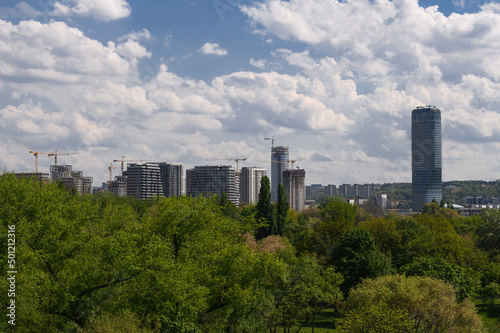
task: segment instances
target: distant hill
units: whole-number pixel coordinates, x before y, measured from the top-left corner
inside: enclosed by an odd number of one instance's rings
[[[500,197],[500,180],[491,181],[477,180],[454,180],[443,182],[443,198],[446,204],[447,203],[463,204],[466,197]],[[388,201],[396,201],[403,207],[411,207],[412,187],[412,183],[394,183],[374,184],[374,196],[378,196],[380,194],[388,194]],[[316,189],[311,194],[310,198],[319,202],[324,200],[325,197],[323,189]]]

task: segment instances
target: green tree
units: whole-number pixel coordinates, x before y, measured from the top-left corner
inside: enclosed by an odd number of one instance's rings
[[[278,201],[276,205],[277,214],[276,219],[276,226],[275,230],[271,230],[273,235],[283,235],[283,231],[286,223],[287,222],[287,218],[290,208],[289,202],[285,192],[285,189],[284,185],[280,183],[278,186]]]
[[[496,299],[500,298],[500,286],[498,283],[492,282],[485,286],[482,291],[481,294],[482,300],[483,298],[483,303],[487,303],[490,307],[493,306],[495,299]]]
[[[500,248],[500,210],[496,209],[488,209],[482,211],[482,217],[485,222],[485,224],[478,227],[477,233],[479,238],[478,241],[478,245],[482,248],[490,252],[492,256],[499,254]]]
[[[228,198],[228,194],[226,193],[222,193],[219,198],[219,203],[218,203],[222,210],[223,214],[229,217],[234,217],[236,214],[237,209],[235,204],[231,202]]]
[[[308,242],[311,247],[309,252],[316,254],[321,262],[326,262],[332,250],[338,243],[343,234],[355,227],[356,215],[357,207],[334,197],[328,197],[319,207],[320,218],[321,222],[315,227],[311,236]]]
[[[407,310],[403,308],[392,307],[382,302],[374,302],[376,303],[366,304],[353,309],[346,313],[345,317],[340,320],[337,328],[339,333],[402,333],[413,332],[413,323]]]
[[[477,313],[474,304],[467,299],[462,302],[457,302],[454,289],[442,281],[428,277],[407,277],[398,275],[380,277],[376,279],[366,279],[362,283],[352,290],[344,305],[347,314],[346,321],[353,322],[349,315],[353,314],[358,321],[356,327],[368,327],[373,317],[370,311],[373,304],[386,304],[377,310],[385,312],[384,316],[389,316],[390,311],[399,310],[396,314],[399,318],[406,312],[412,325],[410,330],[398,330],[403,321],[398,320],[393,324],[397,326],[390,328],[394,332],[430,332],[434,333],[441,332],[457,332],[466,333],[483,332],[483,325],[480,317]]]
[[[351,288],[359,283],[363,278],[372,278],[383,275],[388,274],[392,272],[390,260],[377,250],[374,241],[369,232],[363,229],[353,229],[343,235],[338,246],[332,252],[331,262],[344,277],[344,282],[342,285],[342,290],[347,293]]]
[[[261,239],[266,237],[272,234],[273,226],[276,230],[276,207],[271,202],[271,198],[270,181],[267,176],[263,176],[261,181],[261,185],[259,193],[259,197],[257,205],[257,213],[256,217],[257,221],[262,221],[267,222],[267,225],[261,227],[257,230],[256,235],[256,239]]]
[[[332,268],[322,269],[312,257],[297,257],[291,248],[284,251],[279,251],[275,254],[282,260],[283,266],[282,274],[272,276],[270,280],[271,284],[270,290],[271,294],[272,306],[265,319],[267,327],[269,332],[282,332],[286,333],[297,332],[306,325],[311,324],[314,328],[314,321],[317,314],[320,310],[326,307],[331,307],[343,298],[339,287],[343,277]]]
[[[400,271],[408,276],[426,276],[436,278],[448,283],[453,286],[457,294],[459,301],[461,301],[467,298],[473,299],[477,294],[480,284],[479,274],[475,273],[471,268],[464,268],[440,258],[430,257],[423,257],[421,258],[416,258],[413,262],[402,267]]]

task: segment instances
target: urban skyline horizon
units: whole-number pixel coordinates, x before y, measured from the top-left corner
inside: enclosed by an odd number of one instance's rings
[[[26,148],[42,151],[80,152],[64,160],[101,182],[109,178],[109,163],[123,155],[136,159],[181,162],[188,168],[228,157],[246,157],[253,165],[260,166],[259,160],[268,160],[271,142],[264,140],[272,135],[283,139],[280,144],[291,147],[290,158],[304,158],[298,165],[307,171],[307,183],[375,183],[405,182],[411,180],[410,138],[411,110],[420,105],[435,105],[443,111],[443,179],[499,179],[500,171],[491,166],[500,165],[500,68],[497,56],[500,52],[500,4],[486,0],[445,2],[436,0],[366,1],[307,1],[297,0],[199,1],[71,0],[52,1],[25,0],[0,4],[0,69],[0,168],[27,172],[34,169],[33,157],[26,153]],[[43,156],[40,170],[48,170]]]

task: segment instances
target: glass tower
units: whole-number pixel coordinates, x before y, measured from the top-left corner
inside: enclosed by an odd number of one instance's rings
[[[271,202],[278,202],[278,185],[283,182],[283,171],[289,169],[289,148],[282,146],[278,146],[276,147],[272,147],[271,152]]]
[[[440,109],[429,106],[424,107],[418,107],[412,111],[411,137],[412,163],[412,206],[413,212],[420,212],[424,204],[432,202],[433,199],[439,203],[442,198],[442,141],[441,118],[441,113]]]

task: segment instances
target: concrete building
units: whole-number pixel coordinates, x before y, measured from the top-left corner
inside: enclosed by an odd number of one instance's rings
[[[430,106],[418,107],[412,111],[411,135],[412,167],[412,206],[413,212],[420,212],[424,204],[432,202],[433,199],[439,203],[442,198],[442,141],[441,118],[441,111],[437,108]]]
[[[351,190],[351,185],[349,184],[343,184],[339,186],[338,191],[338,195],[341,196],[347,197],[350,196]]]
[[[145,162],[143,163],[128,163],[127,166],[126,178],[127,196],[143,199],[151,198],[155,196],[159,196],[163,195],[163,189],[160,176],[160,166],[156,163],[149,163]]]
[[[326,186],[325,185],[324,190],[325,196],[336,196],[337,194],[337,190],[336,185],[332,185],[330,184]]]
[[[127,182],[126,171],[124,171],[124,175],[120,176],[115,176],[115,178],[111,185],[110,190],[112,193],[118,196],[127,196]]]
[[[182,164],[178,164],[166,162],[159,162],[158,164],[160,168],[160,174],[163,191],[163,195],[167,197],[181,196],[185,193],[184,184],[184,168]]]
[[[359,197],[364,198],[368,198],[373,196],[373,186],[370,184],[364,184],[359,186]]]
[[[303,211],[305,208],[305,169],[296,169],[294,170],[283,170],[283,182],[290,206],[290,208],[299,212]]]
[[[283,171],[289,169],[289,148],[282,146],[271,147],[271,201],[275,203],[278,199],[278,184],[283,183]]]
[[[261,184],[262,177],[266,175],[266,168],[250,167],[243,167],[239,175],[239,179],[240,189],[239,188],[240,196],[240,203],[256,204],[258,200]]]
[[[93,194],[93,186],[92,188],[93,178],[91,177],[83,177],[83,171],[73,171],[71,165],[51,165],[50,168],[51,181],[61,181],[66,188],[76,191],[77,194]]]
[[[219,195],[225,192],[228,196],[228,199],[233,203],[238,206],[240,197],[239,194],[239,186],[238,179],[235,168],[232,166],[226,166],[216,165],[214,166],[195,166],[194,168],[186,170],[186,195],[193,196],[206,195],[204,196]]]
[[[18,179],[27,178],[33,178],[39,181],[43,182],[47,182],[50,180],[50,176],[49,173],[43,173],[39,172],[37,173],[15,173],[15,175]]]

